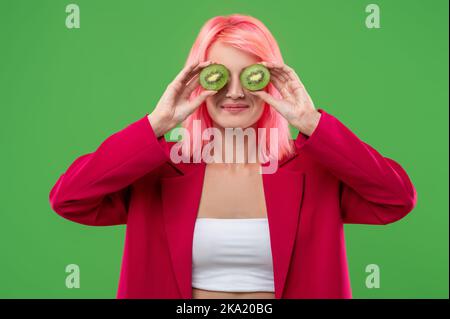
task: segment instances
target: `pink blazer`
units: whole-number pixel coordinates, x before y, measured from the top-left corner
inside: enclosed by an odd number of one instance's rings
[[[346,256],[343,223],[386,225],[399,220],[414,208],[417,199],[416,190],[404,169],[394,160],[384,157],[373,148],[362,141],[336,118],[320,108],[321,116],[318,126],[310,137],[300,133],[295,141],[296,154],[280,163],[276,173],[262,175],[269,224],[274,273],[275,298],[352,298]],[[173,144],[162,137],[157,140],[146,115],[105,140],[96,151],[77,158],[59,178],[50,192],[50,203],[53,210],[64,218],[85,225],[100,226],[126,224],[126,235],[117,298],[191,299],[192,295],[191,285],[193,232],[200,200],[206,163],[186,163],[174,164],[169,157],[170,148]]]

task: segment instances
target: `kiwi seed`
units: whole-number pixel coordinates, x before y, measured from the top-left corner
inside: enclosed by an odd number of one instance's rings
[[[200,74],[200,82],[201,86],[207,90],[213,90],[217,91],[224,87],[227,83],[229,78],[229,71],[224,65],[220,64],[211,64],[202,70]]]
[[[240,79],[242,86],[251,91],[261,90],[267,86],[270,80],[270,73],[268,69],[264,65],[258,64],[254,64],[244,69],[240,75]]]

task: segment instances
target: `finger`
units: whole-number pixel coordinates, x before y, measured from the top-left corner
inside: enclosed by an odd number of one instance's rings
[[[268,68],[268,69],[272,69],[273,68],[273,64],[275,63],[268,61],[260,61],[262,62],[258,62],[257,64],[261,64]]]
[[[284,82],[281,81],[278,77],[279,76],[272,76],[271,78],[271,82],[273,83],[275,87],[280,93],[284,99],[287,99],[291,97],[287,88]]]
[[[296,81],[297,80],[293,80],[291,76],[285,71],[286,70],[282,68],[278,68],[274,70],[274,72],[278,72],[283,78],[286,82],[292,81]]]
[[[198,78],[199,80],[199,74],[195,74],[197,75],[194,75],[187,85],[185,86],[184,90],[181,95],[182,98],[189,98],[192,93],[200,84]]]
[[[279,74],[285,81],[286,86],[291,93],[289,93],[302,101],[309,98],[309,96],[306,91],[303,84],[300,80],[298,76],[293,69],[286,65],[278,65],[272,70],[274,74]]]
[[[261,61],[263,62],[259,62],[256,64],[261,64],[268,68],[271,74],[278,74],[281,79],[279,79],[283,82],[285,82],[289,81],[289,77],[287,76],[286,76],[277,63],[273,62],[265,61]]]
[[[193,76],[198,73],[201,68],[211,63],[211,61],[206,61],[199,63],[201,62],[194,63],[188,66],[181,71],[180,74],[176,77],[174,81],[168,85],[168,94],[172,95],[172,99],[177,99],[183,92],[185,90],[186,84]],[[196,73],[193,75],[194,69]]]
[[[197,61],[190,64],[184,67],[182,70],[175,78],[172,82],[172,85],[176,87],[180,87],[182,85],[187,83],[187,82],[190,78],[192,73],[199,70],[200,65],[202,66],[206,65],[211,62],[209,61],[201,62]]]
[[[290,80],[289,76],[287,76],[283,70],[279,68],[272,68],[271,71],[272,74],[277,74],[284,82],[288,82]]]
[[[305,88],[301,83],[295,82],[291,82],[291,91],[294,96],[300,101],[305,104],[309,104],[307,103],[313,104],[312,100]]]
[[[270,71],[274,70],[276,71],[281,69],[282,64],[277,62],[261,61],[263,62],[258,62],[258,64],[261,64],[268,68]]]
[[[279,108],[279,100],[276,99],[271,95],[264,91],[249,91],[250,94],[260,97],[261,99],[272,106],[276,109],[278,110]]]
[[[198,64],[188,75],[183,81],[184,84],[188,83],[191,79],[202,71],[202,69],[215,62],[210,61],[205,61]]]
[[[312,103],[312,101],[310,97],[298,75],[293,68],[285,64],[278,63],[274,62],[264,62],[260,62],[269,68],[271,73],[275,76],[278,75],[281,81],[285,83],[285,85],[289,88],[290,94],[295,96],[296,98],[305,103],[309,102]]]
[[[270,71],[272,76],[278,79],[278,85],[279,89],[277,88],[284,98],[291,97],[295,91],[297,95],[302,92],[296,92],[298,87],[303,85],[296,74],[293,69],[288,66],[284,64],[279,63],[275,62],[263,61],[259,64],[261,64],[267,67]],[[280,87],[280,81],[282,84]]]
[[[271,70],[271,75],[275,76],[279,77],[278,78],[281,82],[286,84],[289,80],[283,73],[277,70],[273,70],[275,69]]]
[[[296,81],[290,81],[289,84],[289,88],[291,92],[295,97],[301,101],[304,101],[305,96],[304,91],[304,89],[302,85]]]
[[[187,76],[199,63],[199,61],[197,61],[185,66],[181,71],[175,78],[172,82],[173,83],[180,83],[183,79],[187,77]]]
[[[295,71],[290,67],[286,65],[279,65],[274,69],[276,70],[283,73],[286,78],[286,75],[289,79],[289,83],[288,81],[287,85],[291,93],[293,95],[298,99],[304,102],[305,103],[309,101],[311,101],[311,99],[299,77]]]
[[[292,68],[285,64],[279,63],[271,63],[270,66],[273,71],[282,74],[282,75],[286,80],[287,81],[291,80],[296,81],[300,81],[299,78],[295,72]]]
[[[290,67],[285,64],[283,65],[281,65],[281,71],[292,81],[299,81],[299,79],[294,70]]]
[[[206,90],[202,92],[189,103],[189,111],[192,112],[197,108],[205,101],[207,97],[212,96],[218,92],[219,91],[214,91]]]
[[[296,82],[297,81],[302,87],[303,85],[303,84],[298,75],[293,68],[287,65],[284,65],[282,68],[292,81]]]

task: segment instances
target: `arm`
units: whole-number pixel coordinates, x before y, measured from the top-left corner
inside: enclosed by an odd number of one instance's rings
[[[297,149],[308,154],[325,167],[340,180],[340,201],[343,223],[373,224],[389,224],[402,218],[415,207],[417,199],[416,190],[404,169],[394,160],[384,157],[369,145],[362,141],[336,118],[319,108],[321,114],[317,125],[309,137],[300,133],[295,142]]]
[[[190,95],[198,86],[198,81],[192,80],[206,66],[212,61],[202,62],[197,61],[186,65],[183,69],[167,87],[157,104],[153,112],[106,139],[95,152],[79,157],[58,180],[50,192],[50,202],[53,210],[65,218],[83,224],[100,226],[122,224],[127,223],[127,213],[132,183],[170,160],[170,148],[163,135],[185,119],[203,103],[208,96],[214,95],[218,91],[204,91],[191,100]]]
[[[96,226],[101,226],[123,224],[127,223],[127,211],[130,192],[130,186],[134,181],[155,169],[169,160],[169,148],[163,137],[159,138],[155,135],[147,115],[139,120],[107,138],[98,148],[95,152],[84,155],[76,159],[70,166],[65,173],[61,175],[51,190],[49,197],[52,209],[62,217],[81,224]]]

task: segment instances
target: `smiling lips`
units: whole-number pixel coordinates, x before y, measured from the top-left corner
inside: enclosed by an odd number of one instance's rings
[[[223,104],[221,107],[222,109],[231,113],[238,113],[245,110],[249,108],[249,105],[245,104]]]

